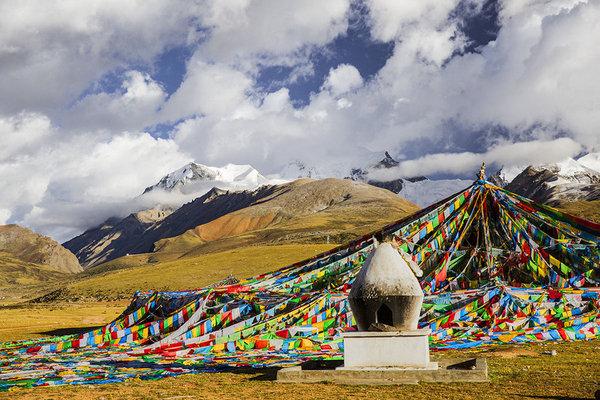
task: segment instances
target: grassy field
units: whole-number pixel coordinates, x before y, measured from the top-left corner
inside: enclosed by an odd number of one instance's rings
[[[47,266],[23,261],[5,252],[0,251],[0,287],[4,287],[12,285],[16,286],[31,285],[39,284],[41,282],[48,281],[53,282],[58,281],[66,275]]]
[[[517,346],[504,346],[474,351],[436,353],[434,357],[463,357],[470,355],[489,358],[490,382],[475,384],[424,384],[413,386],[342,386],[330,384],[278,384],[274,382],[276,370],[242,370],[232,373],[189,375],[155,381],[134,380],[118,384],[91,386],[20,389],[0,394],[0,399],[180,399],[279,399],[283,398],[306,399],[341,399],[364,398],[389,399],[403,398],[418,399],[592,399],[595,391],[600,388],[600,341],[569,343],[533,344]],[[97,295],[118,298],[129,297],[136,289],[184,289],[203,286],[232,274],[239,277],[249,276],[269,271],[314,255],[331,248],[334,244],[253,246],[191,258],[169,259],[169,255],[162,255],[159,263],[148,262],[151,255],[136,255],[115,260],[112,271],[88,275],[64,285],[72,295],[90,298]],[[22,307],[0,307],[0,341],[72,333],[105,324],[121,313],[127,304],[127,299],[118,301],[32,304]],[[557,350],[557,356],[550,356],[543,353],[553,349]]]
[[[127,305],[129,301],[106,302],[82,304],[74,303],[45,304],[14,307],[0,307],[0,342],[42,337],[52,335],[59,335],[70,332],[74,329],[78,330],[103,325],[111,321],[123,311]]]
[[[364,398],[387,399],[407,398],[416,399],[593,399],[593,393],[600,388],[600,341],[549,343],[499,346],[475,350],[452,351],[433,353],[433,358],[474,356],[488,358],[490,382],[473,384],[426,384],[402,386],[345,386],[330,384],[278,384],[274,382],[276,370],[241,370],[235,373],[212,373],[182,376],[155,381],[133,380],[118,384],[94,386],[68,386],[48,388],[20,389],[0,393],[0,399],[150,399],[279,399],[283,398],[306,399],[349,399]],[[128,302],[42,304],[29,306],[26,310],[22,308],[0,308],[0,341],[69,333],[84,330],[107,323],[121,313]],[[558,351],[556,356],[543,354],[552,350]]]
[[[241,370],[235,373],[211,373],[182,376],[155,381],[132,380],[123,383],[97,386],[71,386],[12,390],[6,393],[0,393],[0,399],[134,399],[268,399],[358,399],[362,398],[381,399],[398,399],[405,398],[417,400],[458,399],[593,399],[595,391],[599,389],[600,365],[598,358],[600,354],[600,341],[567,343],[529,344],[514,346],[502,346],[474,351],[450,351],[442,353],[434,353],[433,358],[476,356],[488,358],[490,382],[465,384],[428,384],[397,386],[348,386],[329,384],[279,384],[275,382],[276,370]],[[556,356],[543,354],[552,350],[558,351]]]
[[[80,274],[69,276],[58,282],[26,286],[16,285],[0,287],[0,306],[18,304],[56,291],[61,293],[52,301],[79,302],[89,302],[121,300],[128,300],[137,290],[182,290],[198,288],[214,283],[232,275],[240,279],[271,271],[316,255],[338,245],[330,244],[290,244],[246,246],[234,250],[218,251],[207,254],[188,256],[180,259],[178,254],[155,253],[130,255],[109,262]]]
[[[583,201],[565,202],[559,205],[558,208],[570,214],[599,223],[600,223],[600,200],[596,200],[594,201]]]
[[[199,288],[223,279],[230,275],[240,278],[248,277],[271,271],[313,256],[336,246],[333,244],[288,244],[284,245],[250,246],[238,249],[192,257],[182,258],[155,264],[147,262],[147,255],[137,255],[124,257],[115,261],[120,269],[100,273],[80,278],[65,286],[72,298],[95,298],[118,299],[129,298],[136,290],[181,290]],[[128,267],[123,263],[132,262]]]

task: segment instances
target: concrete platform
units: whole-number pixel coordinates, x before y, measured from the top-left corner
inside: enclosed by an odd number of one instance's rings
[[[425,328],[420,330],[379,332],[368,331],[346,332],[342,334],[344,342],[344,367],[348,369],[365,368],[369,369],[386,368],[396,368],[437,369],[437,365],[430,363],[428,337],[431,331]]]
[[[342,368],[343,362],[326,361],[306,363],[301,366],[280,369],[277,374],[277,383],[308,383],[327,382],[350,385],[385,385],[416,384],[420,382],[439,382],[443,383],[456,382],[488,382],[488,369],[486,359],[449,359],[437,360],[437,369],[378,368]]]

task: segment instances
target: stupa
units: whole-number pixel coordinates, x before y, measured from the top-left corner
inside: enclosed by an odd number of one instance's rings
[[[344,333],[344,368],[408,368],[437,369],[437,364],[430,362],[428,338],[430,331],[425,329],[418,329],[418,322],[423,300],[423,291],[414,273],[421,274],[417,266],[406,260],[391,242],[379,244],[371,253],[357,276],[348,297],[350,305],[358,326],[358,331]]]
[[[342,384],[367,384],[371,385],[414,384],[421,382],[487,382],[487,364],[484,359],[447,359],[431,363],[429,355],[429,329],[417,329],[424,294],[415,275],[422,276],[422,271],[407,255],[391,243],[384,243],[377,246],[370,254],[356,277],[348,298],[359,331],[342,332],[344,357],[343,365],[325,361],[306,362],[299,366],[285,368],[277,372],[277,381],[283,383],[301,383],[330,382]]]

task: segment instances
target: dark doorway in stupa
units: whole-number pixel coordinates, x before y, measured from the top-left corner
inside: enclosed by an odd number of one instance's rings
[[[381,324],[390,325],[388,326],[393,326],[393,315],[392,310],[385,304],[383,304],[378,308],[377,313],[377,322]]]

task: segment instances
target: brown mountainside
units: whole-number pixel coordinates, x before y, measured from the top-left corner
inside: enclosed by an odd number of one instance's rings
[[[74,252],[85,267],[95,266],[126,255],[155,252],[184,254],[200,245],[210,244],[218,250],[244,244],[287,242],[326,242],[352,238],[356,234],[363,233],[417,210],[415,205],[386,190],[349,180],[331,179],[320,180],[300,179],[291,183],[262,187],[253,191],[231,192],[215,189],[156,221],[141,220],[139,213],[131,215],[122,220],[109,220],[101,226],[91,229],[63,245]]]
[[[278,186],[273,193],[250,206],[233,212],[193,228],[178,236],[160,240],[155,245],[155,251],[166,253],[194,254],[217,247],[222,250],[242,245],[290,242],[301,243],[330,241],[340,243],[374,230],[392,221],[403,217],[418,210],[417,206],[389,191],[366,184],[350,180],[330,179],[317,180],[300,179],[288,184]]]
[[[89,267],[127,255],[151,252],[154,247],[154,243],[160,239],[179,235],[190,229],[231,212],[248,206],[268,195],[274,190],[275,186],[265,186],[253,191],[228,192],[216,188],[186,204],[169,214],[144,211],[132,214],[122,220],[111,218],[101,225],[91,229],[63,244],[68,249],[74,253],[85,268]],[[155,218],[149,218],[149,214]]]
[[[32,264],[42,266],[44,270],[49,270],[62,273],[74,273],[81,272],[82,269],[75,255],[66,249],[57,242],[50,238],[36,233],[26,228],[16,225],[0,225],[0,252],[4,253],[3,260],[11,258],[10,265],[14,265],[18,260],[31,267]]]

